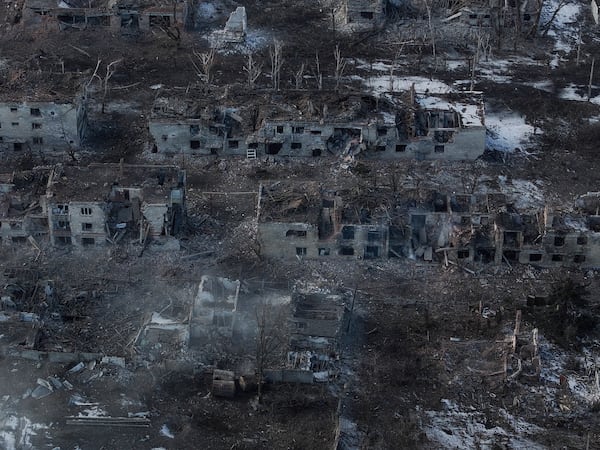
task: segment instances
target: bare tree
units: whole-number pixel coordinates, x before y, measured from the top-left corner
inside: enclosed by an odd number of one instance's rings
[[[433,26],[432,20],[432,16],[431,7],[432,0],[423,0],[427,13],[429,29],[432,49],[432,54],[434,61],[434,71],[438,70],[437,69],[437,54],[436,49],[435,30]]]
[[[334,52],[335,64],[335,82],[336,80],[335,90],[338,90],[340,81],[346,66],[346,60],[342,57],[340,52],[339,45],[336,45]]]
[[[256,63],[251,52],[247,56],[246,63],[242,69],[247,73],[247,79],[249,88],[254,89],[256,81],[262,72],[262,64]]]
[[[104,78],[99,75],[98,73],[102,60],[98,59],[95,69],[90,79],[86,84],[85,88],[86,94],[93,80],[97,79],[101,82],[103,92],[101,106],[101,112],[105,114],[106,99],[108,94],[109,88],[109,82],[116,70],[116,66],[123,60],[121,59],[116,60],[106,65],[106,72]]]
[[[210,84],[212,80],[212,70],[214,66],[215,62],[215,57],[216,53],[214,48],[211,48],[209,52],[199,52],[194,50],[193,53],[198,63],[190,57],[191,61],[196,73],[205,83]]]
[[[294,73],[295,87],[297,90],[301,89],[302,84],[304,75],[305,65],[306,64],[302,63],[298,71]]]
[[[264,373],[268,366],[282,360],[280,357],[286,343],[286,326],[287,322],[284,308],[280,305],[273,305],[267,299],[262,299],[256,310],[257,329],[256,344],[256,362],[258,394],[258,401],[262,403],[262,387],[264,379]]]
[[[116,70],[116,66],[121,62],[121,58],[106,65],[106,73],[102,83],[103,85],[102,108],[102,113],[105,113],[106,98],[108,93],[109,87],[108,83],[114,74]]]
[[[554,21],[558,15],[562,8],[571,3],[569,0],[560,0],[556,8],[550,18],[545,24],[541,26],[542,34],[544,38],[548,33]]]
[[[281,70],[283,63],[283,58],[282,54],[283,44],[282,42],[276,39],[271,47],[270,46],[269,52],[271,64],[271,74],[273,86],[273,90],[279,90],[280,86],[280,78]]]
[[[317,82],[317,86],[319,90],[323,90],[323,76],[321,70],[318,52],[316,52],[315,57],[315,64],[314,75]]]

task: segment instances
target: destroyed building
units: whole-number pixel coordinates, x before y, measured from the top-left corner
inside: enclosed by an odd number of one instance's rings
[[[231,338],[233,333],[240,286],[240,281],[234,281],[226,278],[203,275],[190,312],[189,325],[190,346],[200,346],[212,339]]]
[[[251,158],[267,155],[310,157],[331,156],[353,157],[359,154],[365,158],[388,159],[425,159],[472,160],[483,154],[485,147],[485,133],[483,103],[480,97],[458,95],[442,97],[417,95],[413,92],[389,93],[379,98],[368,94],[352,93],[343,94],[324,91],[288,92],[284,95],[271,92],[250,92],[230,87],[230,90],[206,88],[183,95],[163,95],[156,99],[149,124],[150,132],[154,140],[153,151],[167,155],[187,154],[196,155],[237,155]]]
[[[130,34],[142,31],[168,29],[172,27],[182,28],[185,22],[187,13],[187,2],[171,2],[167,3],[147,1],[117,0],[97,0],[86,2],[78,0],[61,1],[51,0],[25,0],[23,8],[23,18],[26,23],[32,25],[38,24],[46,26],[52,26],[59,30],[95,28],[104,28],[114,31],[119,31],[124,34]]]
[[[324,189],[316,182],[297,183],[275,182],[262,185],[260,195],[261,201],[258,231],[261,253],[268,257],[285,259],[296,258],[348,257],[369,259],[387,257],[388,251],[388,222],[372,217],[367,209],[355,203],[348,203],[348,199],[343,199],[337,192]]]
[[[0,113],[0,150],[10,156],[18,156],[26,151],[44,154],[50,156],[55,155],[59,152],[72,151],[80,146],[86,134],[87,124],[86,99],[77,80],[68,76],[58,77],[57,75],[28,73],[23,79],[13,80],[4,84],[1,90]]]
[[[117,164],[92,164],[87,167],[76,167],[57,165],[49,176],[45,200],[50,240],[53,245],[73,244],[78,246],[103,245],[108,242],[117,243],[125,237],[138,240],[140,244],[145,244],[149,238],[156,241],[164,240],[178,233],[182,226],[185,216],[185,173],[175,166],[152,166]]]
[[[498,30],[502,28],[508,28],[516,30],[526,34],[536,27],[539,20],[542,8],[542,1],[527,0],[519,2],[512,0],[508,1],[490,0],[478,1],[455,2],[448,9],[447,16],[443,21],[444,23],[457,24],[474,28]]]
[[[304,371],[310,373],[315,381],[320,382],[329,381],[331,377],[335,376],[339,341],[343,331],[345,311],[348,306],[348,300],[347,296],[340,294],[297,288],[293,291],[291,303],[292,309],[289,321],[291,330],[289,345],[290,350],[287,355],[287,365],[288,369]]]
[[[36,239],[45,238],[48,234],[48,221],[39,201],[38,181],[24,173],[17,175],[13,173],[0,173],[0,245],[8,245],[26,242],[29,237]],[[22,189],[17,188],[17,184],[24,185]]]
[[[542,205],[536,208],[515,209],[513,198],[503,192],[446,194],[431,190],[421,189],[418,194],[407,192],[399,199],[382,189],[366,198],[348,192],[332,191],[316,182],[296,183],[282,181],[266,183],[261,186],[258,228],[258,238],[262,254],[268,258],[287,259],[355,258],[362,259],[393,258],[408,258],[431,262],[452,263],[533,264],[542,267],[600,267],[600,194],[591,193],[578,199],[576,210],[570,213],[551,212],[549,208]]]
[[[352,31],[361,31],[380,27],[384,24],[386,16],[386,1],[382,0],[343,0],[338,9],[338,21],[347,28]]]

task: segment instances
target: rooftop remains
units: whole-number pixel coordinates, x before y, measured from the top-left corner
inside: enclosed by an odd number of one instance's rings
[[[438,95],[432,96],[424,94],[417,94],[416,101],[421,108],[430,111],[434,110],[445,111],[454,111],[459,113],[461,121],[461,127],[465,128],[472,127],[479,127],[484,126],[484,105],[480,94],[473,94],[472,96],[447,94],[443,97]]]
[[[261,198],[261,220],[264,222],[275,222],[280,221],[289,222],[308,223],[317,224],[321,208],[321,189],[319,183],[315,182],[304,182],[276,181],[274,182],[266,182],[262,185]]]
[[[262,120],[279,121],[323,121],[331,123],[339,123],[359,121],[378,118],[383,122],[394,122],[394,116],[399,108],[410,108],[410,98],[408,94],[401,94],[377,99],[371,95],[352,91],[344,93],[329,91],[292,91],[280,92],[248,90],[246,86],[233,85],[226,88],[214,87],[185,90],[172,89],[163,91],[156,100],[153,109],[153,120],[179,118],[213,120],[225,112],[234,113],[245,122],[253,118],[252,123],[260,124]]]
[[[42,102],[71,103],[78,93],[82,92],[82,81],[81,76],[73,73],[56,74],[19,68],[9,68],[0,73],[0,102]]]
[[[108,200],[113,186],[127,188],[143,188],[143,197],[146,202],[163,202],[168,199],[173,186],[178,184],[179,169],[175,166],[131,165],[123,164],[91,164],[87,167],[78,167],[57,165],[49,180],[47,195],[57,201],[95,201],[99,202]]]

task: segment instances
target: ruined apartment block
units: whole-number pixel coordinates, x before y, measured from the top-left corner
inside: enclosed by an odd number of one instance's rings
[[[306,157],[334,156],[385,159],[415,159],[474,160],[485,151],[485,133],[483,103],[480,97],[457,95],[444,98],[418,95],[413,92],[388,94],[380,98],[358,93],[343,94],[322,91],[288,92],[283,102],[281,94],[269,92],[253,93],[245,90],[233,93],[233,88],[226,91],[216,88],[199,92],[191,92],[186,96],[163,96],[156,99],[149,125],[150,132],[154,140],[152,151],[166,155],[190,154],[199,156],[208,155],[254,157],[268,155]]]
[[[226,338],[231,339],[234,329],[237,306],[240,289],[240,281],[219,277],[203,275],[200,282],[197,294],[190,312],[189,325],[190,347],[200,347],[207,344],[212,340]]]
[[[322,382],[329,381],[336,373],[336,363],[339,356],[339,340],[342,334],[346,310],[350,301],[347,295],[306,289],[296,288],[292,294],[291,302],[292,306],[289,321],[291,330],[286,365],[288,369],[301,372],[295,376],[301,379],[303,374],[310,374],[313,381]]]
[[[368,213],[359,205],[347,203],[334,192],[322,191],[318,183],[308,182],[299,184],[278,182],[261,186],[261,202],[258,231],[262,254],[268,257],[285,259],[298,258],[363,258],[368,259],[388,257],[388,225],[384,222],[379,222],[366,217],[357,217]]]
[[[49,175],[46,195],[44,199],[49,229],[50,242],[54,245],[69,245],[84,246],[103,245],[108,242],[117,243],[123,239],[136,240],[145,245],[148,240],[161,241],[177,233],[182,226],[185,216],[185,173],[174,166],[141,166],[118,164],[92,164],[87,167],[74,167],[57,165]]]
[[[124,34],[133,34],[140,31],[167,29],[174,27],[182,28],[187,16],[187,2],[180,2],[164,3],[127,0],[95,0],[87,2],[78,0],[73,0],[57,2],[50,0],[25,0],[23,8],[23,20],[29,25],[35,25],[52,26],[59,30],[97,28],[103,28],[113,31],[119,31]]]
[[[40,204],[37,200],[34,184],[31,180],[15,180],[15,173],[8,174],[0,174],[0,245],[10,245],[23,243],[27,241],[30,236],[36,239],[44,239],[48,234],[48,222],[47,217],[44,213]],[[30,183],[30,189],[24,190],[17,189],[16,184],[22,182]]]
[[[378,192],[376,196],[380,203],[367,207],[364,200],[345,193],[331,191],[315,182],[296,183],[279,181],[261,185],[258,230],[258,237],[262,254],[267,257],[277,259],[315,259],[348,258],[352,259],[407,258],[426,262],[449,263],[531,264],[543,267],[572,267],[595,268],[600,266],[600,193],[591,193],[577,199],[575,211],[568,214],[551,213],[547,206],[518,211],[509,195],[499,192],[467,194],[446,194],[423,189],[418,193],[407,191],[402,201],[393,203],[388,192]]]
[[[61,89],[60,80],[37,80],[38,76],[34,76],[30,79],[31,84],[28,92],[15,95],[15,90],[9,86],[5,86],[4,93],[0,106],[0,149],[8,155],[18,156],[26,151],[32,151],[50,156],[58,152],[71,151],[79,147],[86,134],[87,118],[85,99],[83,95],[77,93],[73,99],[74,89],[65,88]],[[55,90],[57,83],[59,90]]]
[[[533,28],[539,19],[542,6],[541,2],[535,2],[532,0],[526,0],[519,2],[515,0],[490,0],[486,1],[474,1],[456,4],[455,8],[449,8],[447,12],[447,17],[442,21],[446,23],[457,23],[473,28],[492,29],[509,28],[517,30],[527,33]]]

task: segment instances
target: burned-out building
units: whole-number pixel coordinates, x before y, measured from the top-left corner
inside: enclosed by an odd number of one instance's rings
[[[287,365],[288,369],[310,372],[314,380],[320,382],[327,381],[335,375],[339,341],[342,334],[346,310],[350,307],[349,295],[304,288],[296,288],[291,296],[290,330],[289,351],[287,355]]]
[[[260,195],[261,200],[258,233],[262,252],[265,256],[284,259],[297,258],[363,258],[367,259],[387,257],[388,251],[388,228],[387,223],[373,216],[369,210],[344,198],[338,192],[325,190],[316,181],[297,184],[288,182],[273,182],[262,185]]]
[[[333,191],[316,183],[267,182],[261,186],[258,228],[258,238],[262,254],[270,258],[297,259],[357,258],[362,259],[391,258],[406,258],[428,262],[468,264],[532,264],[544,267],[600,267],[600,193],[590,193],[577,199],[575,210],[568,212],[553,211],[542,204],[536,206],[516,207],[514,195],[500,191],[446,194],[428,188],[405,192],[399,197],[383,189],[372,188],[369,196],[343,191]]]
[[[233,333],[240,287],[240,281],[219,277],[203,275],[190,312],[189,325],[190,346],[199,346],[204,345],[214,339],[223,338],[231,338]]]
[[[453,3],[448,10],[447,16],[442,22],[453,24],[458,23],[462,25],[474,28],[483,29],[499,30],[503,28],[509,28],[526,34],[530,32],[535,28],[540,17],[543,1],[526,0],[518,2],[514,0],[477,0],[475,1],[459,2]]]
[[[36,239],[45,239],[48,233],[48,222],[39,200],[39,188],[44,176],[43,170],[36,173],[0,173],[0,245],[11,245],[26,242],[29,237]]]
[[[54,0],[25,0],[23,8],[23,17],[26,24],[31,25],[37,24],[61,30],[76,29],[81,30],[89,28],[103,28],[113,31],[119,31],[124,34],[130,34],[142,31],[157,30],[182,29],[186,19],[187,11],[187,2],[164,2],[128,0],[97,0],[89,1],[71,0],[58,2]]]
[[[27,151],[51,156],[61,152],[72,151],[78,148],[86,135],[87,124],[86,99],[78,80],[68,75],[60,77],[50,74],[28,74],[25,79],[7,83],[0,90],[0,151],[10,156],[18,156]]]
[[[181,229],[185,216],[185,173],[175,166],[143,166],[120,164],[92,164],[87,167],[76,167],[57,165],[49,176],[45,201],[45,206],[48,220],[50,241],[53,245],[74,244],[79,246],[94,245],[103,245],[107,242],[117,243],[124,238],[135,239],[144,245],[150,238],[156,241],[176,234]]]
[[[284,94],[269,92],[250,92],[229,86],[229,89],[207,88],[181,96],[162,95],[155,101],[149,125],[150,132],[154,140],[152,151],[167,155],[185,154],[198,155],[238,155],[252,158],[264,155],[315,157],[335,156],[386,159],[426,159],[469,160],[478,158],[485,150],[485,133],[483,103],[479,96],[449,95],[444,98],[417,95],[413,92],[391,93],[378,97],[356,92],[344,93],[321,91],[295,91]]]

